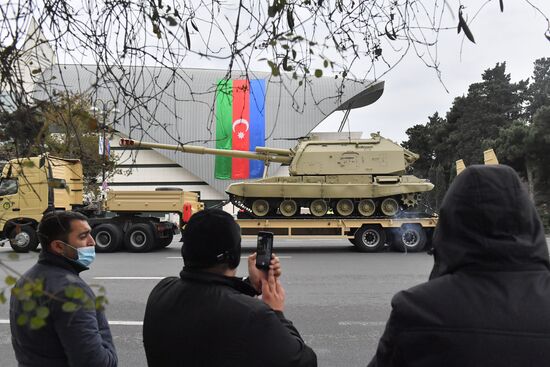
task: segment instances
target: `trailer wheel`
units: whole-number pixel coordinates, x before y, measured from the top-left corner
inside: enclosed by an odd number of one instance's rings
[[[401,228],[397,229],[393,232],[393,236],[392,247],[395,251],[402,252],[418,252],[423,250],[427,242],[427,237],[425,229],[421,225],[417,224],[404,224]]]
[[[172,243],[174,235],[172,234],[170,234],[170,236],[166,238],[160,238],[157,243],[157,248],[164,248],[168,246]]]
[[[9,237],[10,245],[15,252],[22,253],[33,251],[37,248],[39,243],[38,238],[36,231],[32,226],[26,225],[17,225],[11,232]]]
[[[355,232],[354,244],[357,250],[361,252],[376,252],[383,248],[385,244],[386,240],[386,235],[384,230],[381,226],[377,225],[364,225]]]
[[[126,233],[124,243],[127,250],[131,252],[147,252],[153,249],[155,245],[155,236],[154,232],[149,224],[145,223],[137,223],[132,225]]]
[[[92,233],[92,237],[94,238],[96,251],[101,253],[104,252],[113,252],[117,251],[122,243],[122,233],[120,229],[115,225],[107,223],[103,223],[93,228]]]

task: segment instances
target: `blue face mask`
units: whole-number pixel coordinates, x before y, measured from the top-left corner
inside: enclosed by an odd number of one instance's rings
[[[94,246],[90,246],[78,248],[76,248],[64,242],[63,242],[66,246],[70,247],[77,251],[78,257],[79,258],[75,260],[73,259],[69,259],[79,264],[87,267],[94,261],[95,257],[95,248]]]

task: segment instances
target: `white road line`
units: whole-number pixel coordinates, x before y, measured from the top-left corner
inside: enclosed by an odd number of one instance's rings
[[[111,325],[115,325],[132,326],[141,326],[143,325],[143,321],[109,321],[108,323]]]
[[[182,257],[180,256],[174,256],[170,257],[166,257],[166,259],[182,259]],[[277,256],[281,259],[292,259],[292,256]],[[245,256],[241,256],[241,259],[246,259],[249,257]]]
[[[99,280],[160,280],[166,278],[161,276],[149,277],[135,277],[137,276],[129,277],[118,276],[114,276],[112,277],[95,277],[92,279]]]
[[[382,321],[342,321],[337,323],[341,326],[382,326],[386,325],[386,322]]]
[[[143,325],[143,321],[109,321],[109,324],[112,325],[135,326],[141,326]],[[0,319],[0,324],[10,324],[10,320],[4,319]]]

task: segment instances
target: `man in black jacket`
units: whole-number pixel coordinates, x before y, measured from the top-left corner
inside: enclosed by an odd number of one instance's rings
[[[255,254],[248,258],[249,278],[245,280],[235,277],[241,254],[241,242],[240,229],[231,215],[222,210],[203,210],[193,215],[185,228],[182,250],[184,265],[179,277],[164,278],[152,291],[147,302],[143,328],[143,338],[148,364],[152,367],[209,366],[226,367],[317,366],[316,355],[304,342],[295,328],[283,315],[285,293],[279,280],[280,266],[277,258],[273,257],[268,274],[255,268]],[[262,301],[256,298],[262,292]]]
[[[103,311],[95,308],[95,296],[92,290],[79,276],[80,271],[86,270],[95,257],[94,243],[86,217],[79,213],[67,212],[51,212],[45,215],[39,224],[38,233],[42,248],[38,262],[21,277],[16,284],[15,289],[22,289],[27,281],[42,280],[44,295],[38,299],[37,306],[47,307],[48,315],[44,326],[34,331],[31,321],[24,325],[19,325],[18,318],[26,315],[29,319],[34,316],[34,311],[25,311],[26,296],[22,295],[18,296],[12,291],[10,303],[10,324],[12,336],[12,343],[19,366],[31,367],[63,367],[67,366],[82,367],[116,367],[118,362],[115,348],[107,320]],[[62,305],[69,300],[77,306],[76,310],[65,310]],[[73,295],[82,293],[82,297],[68,298],[65,291],[69,289],[74,290]]]
[[[421,366],[425,367],[502,366],[512,367],[535,366],[546,366],[550,364],[550,267],[548,250],[542,225],[533,205],[518,176],[511,168],[501,165],[471,166],[455,178],[444,199],[433,241],[435,263],[428,282],[396,294],[392,301],[392,311],[376,353],[369,366]]]

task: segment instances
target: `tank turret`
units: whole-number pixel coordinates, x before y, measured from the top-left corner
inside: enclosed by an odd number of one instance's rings
[[[277,176],[230,184],[226,190],[232,203],[255,217],[290,217],[307,215],[318,217],[328,216],[337,217],[393,217],[418,205],[421,193],[433,190],[433,185],[427,180],[406,174],[406,170],[419,156],[396,143],[377,134],[371,134],[371,139],[326,141],[303,138],[293,149],[284,149],[264,147],[256,147],[255,152],[217,149],[187,145],[174,145],[138,142],[130,139],[121,139],[120,145],[126,147],[144,147],[173,150],[197,154],[209,154],[261,160],[267,164],[271,162],[281,163],[289,166],[289,176]],[[302,214],[301,208],[309,208],[309,214]]]

